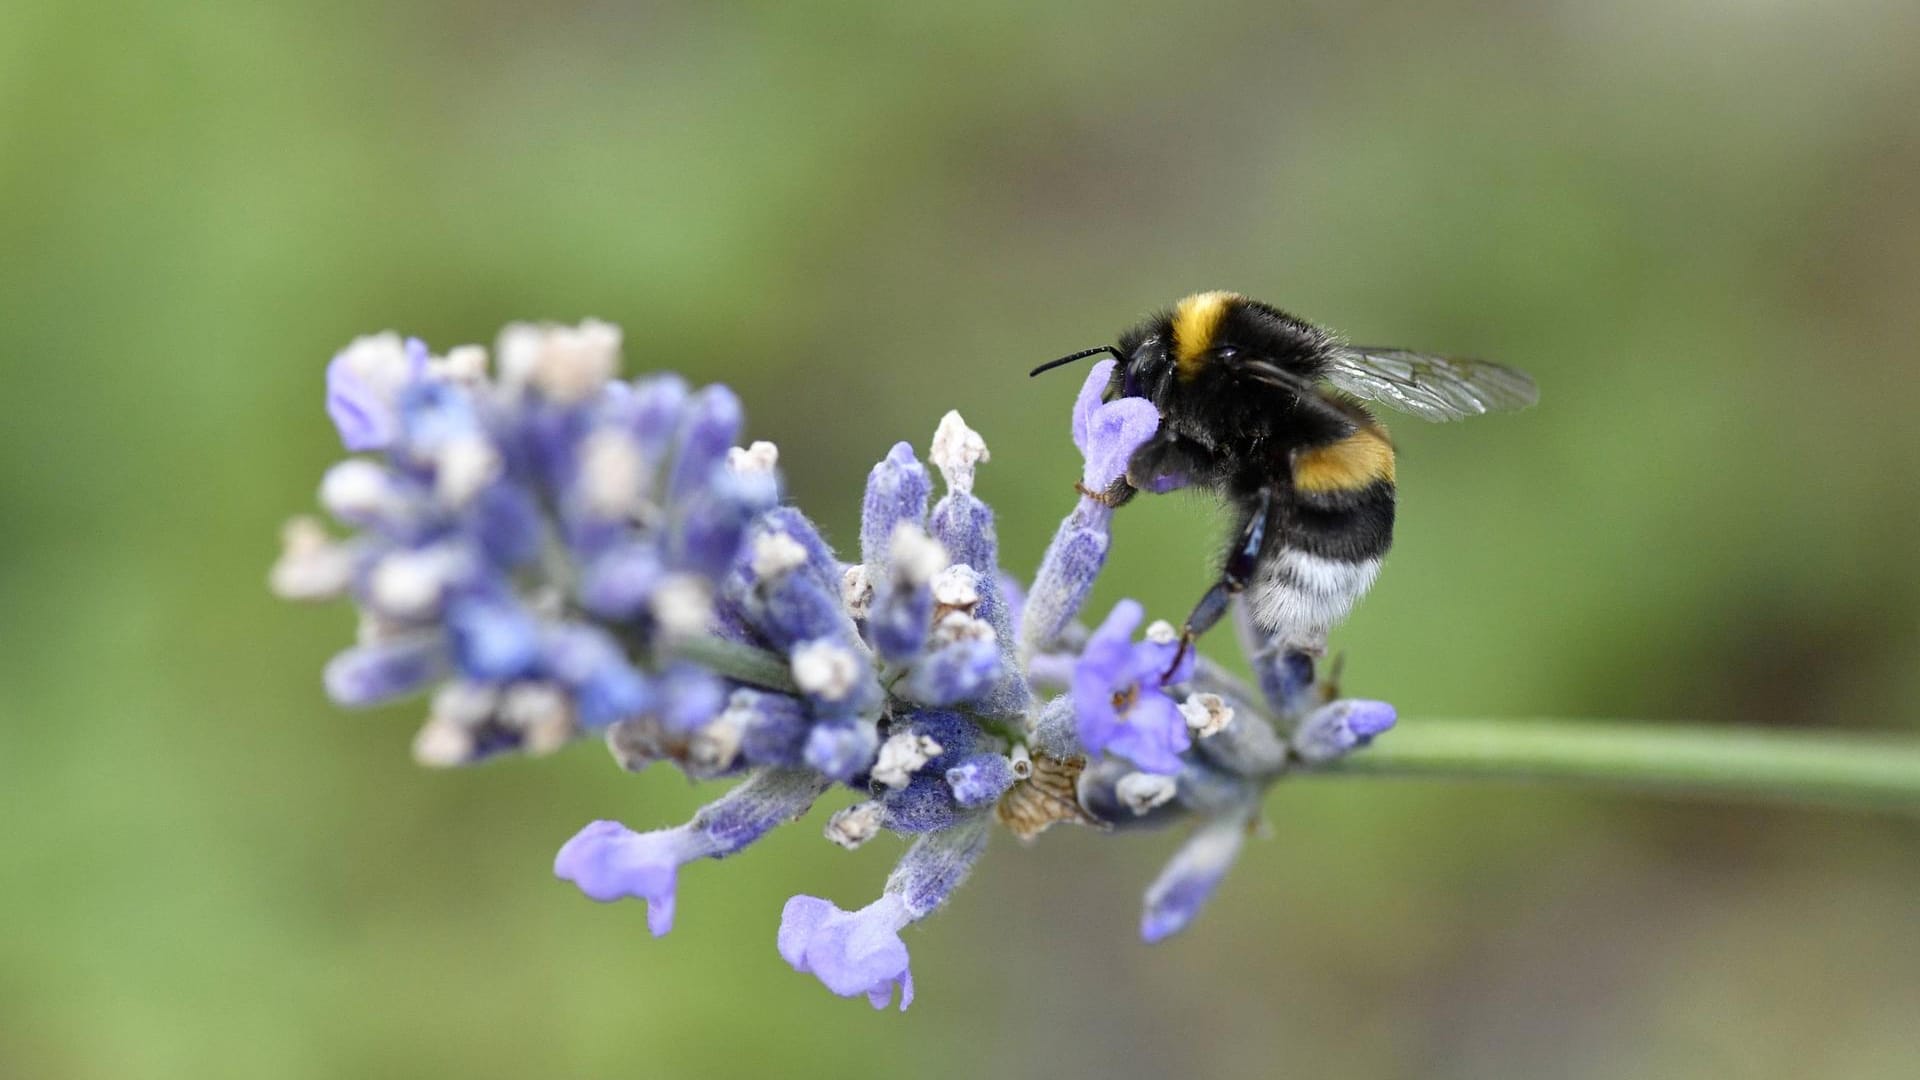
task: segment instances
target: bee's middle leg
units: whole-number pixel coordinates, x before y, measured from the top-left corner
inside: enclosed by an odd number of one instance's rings
[[[1171,679],[1196,639],[1214,626],[1226,612],[1234,597],[1245,590],[1257,572],[1259,555],[1265,543],[1272,502],[1271,488],[1261,488],[1250,507],[1250,511],[1222,568],[1220,577],[1196,605],[1183,624],[1179,645],[1172,662],[1162,677],[1163,683]]]

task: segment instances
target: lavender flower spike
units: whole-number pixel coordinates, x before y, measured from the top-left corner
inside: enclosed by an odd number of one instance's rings
[[[1160,420],[1153,406],[1142,398],[1121,398],[1103,405],[1100,400],[1116,362],[1108,360],[1095,365],[1081,389],[1073,411],[1072,438],[1084,457],[1080,499],[1058,528],[1038,571],[1024,611],[1020,633],[1022,648],[1031,655],[1056,641],[1082,606],[1107,557],[1113,507],[1090,494],[1105,491],[1124,475],[1129,458],[1156,432]]]
[[[912,1002],[914,993],[908,953],[898,931],[935,911],[965,877],[986,846],[986,818],[976,814],[943,831],[922,836],[899,862],[879,900],[850,913],[823,899],[804,895],[792,897],[783,911],[777,942],[779,953],[796,971],[814,974],[830,991],[844,997],[865,994],[876,1010],[888,1006],[895,987],[900,989],[900,1009],[904,1011]]]
[[[673,926],[678,866],[701,857],[721,858],[736,853],[775,827],[804,814],[827,785],[822,778],[800,770],[768,769],[758,772],[714,803],[702,808],[687,825],[639,834],[616,822],[603,820],[588,824],[558,851],[553,865],[556,876],[573,882],[591,899],[605,903],[627,896],[648,902],[648,925],[654,936],[664,936]]]
[[[1141,928],[1142,939],[1152,945],[1184,929],[1197,916],[1239,855],[1255,805],[1250,803],[1201,823],[1146,892]]]
[[[424,766],[463,766],[507,754],[545,755],[598,730],[624,770],[671,766],[691,779],[745,778],[683,825],[641,832],[605,819],[585,826],[555,854],[554,872],[594,900],[643,899],[654,935],[671,929],[683,865],[740,851],[839,784],[856,793],[826,827],[826,839],[850,849],[886,831],[913,840],[876,901],[851,912],[811,895],[789,900],[778,931],[779,955],[838,994],[907,1008],[915,991],[903,929],[941,907],[981,855],[992,822],[1026,842],[1053,824],[1078,823],[1118,834],[1186,819],[1201,824],[1147,893],[1142,935],[1154,942],[1190,923],[1228,870],[1263,793],[1280,778],[1360,748],[1394,722],[1385,703],[1328,700],[1308,655],[1277,648],[1241,620],[1257,690],[1192,652],[1171,672],[1178,636],[1165,621],[1146,626],[1141,604],[1122,600],[1092,633],[1078,620],[1109,553],[1114,504],[1134,490],[1170,491],[1187,477],[1126,475],[1129,465],[1164,426],[1151,401],[1115,396],[1115,364],[1095,364],[1076,395],[1070,427],[1082,460],[1076,503],[1058,528],[1030,588],[1001,569],[994,510],[974,492],[988,443],[954,411],[944,415],[923,458],[900,442],[872,469],[860,498],[859,555],[844,562],[801,509],[783,502],[778,447],[746,440],[745,415],[733,391],[660,373],[623,381],[621,330],[591,318],[576,325],[510,324],[492,349],[461,345],[435,357],[422,342],[388,333],[354,340],[327,365],[327,411],[353,457],[327,471],[318,497],[343,535],[310,518],[290,523],[269,585],[288,599],[348,598],[361,612],[359,642],[327,663],[324,686],[338,704],[367,707],[420,691],[432,695],[412,752]]]

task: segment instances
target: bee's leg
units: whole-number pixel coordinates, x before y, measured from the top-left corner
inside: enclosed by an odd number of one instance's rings
[[[1111,508],[1117,508],[1124,505],[1131,500],[1139,491],[1130,485],[1124,476],[1117,479],[1104,490],[1095,491],[1076,481],[1074,488],[1081,495]]]
[[[1217,472],[1217,461],[1213,450],[1163,428],[1134,452],[1130,459],[1122,481],[1131,489],[1159,494],[1178,489],[1196,481],[1203,481]]]
[[[1163,683],[1172,677],[1196,639],[1214,626],[1226,612],[1233,598],[1246,589],[1258,569],[1258,559],[1266,538],[1273,492],[1268,488],[1262,488],[1255,497],[1234,545],[1225,561],[1220,577],[1196,605],[1185,622],[1173,661],[1162,677]]]

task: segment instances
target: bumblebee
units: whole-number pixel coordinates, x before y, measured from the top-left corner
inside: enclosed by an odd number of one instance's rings
[[[1270,644],[1322,656],[1328,635],[1372,585],[1392,541],[1395,512],[1395,450],[1386,431],[1363,402],[1381,404],[1433,422],[1526,407],[1538,400],[1534,381],[1517,370],[1495,363],[1385,348],[1346,345],[1327,331],[1266,304],[1226,291],[1192,294],[1122,334],[1117,345],[1095,347],[1043,364],[1031,375],[1105,352],[1118,360],[1105,397],[1142,397],[1154,404],[1162,419],[1156,434],[1132,456],[1125,474],[1107,491],[1089,494],[1117,507],[1138,493],[1193,485],[1223,496],[1235,512],[1235,529],[1217,580],[1195,607],[1183,626],[1180,654],[1223,616],[1234,598],[1244,592],[1252,622]]]

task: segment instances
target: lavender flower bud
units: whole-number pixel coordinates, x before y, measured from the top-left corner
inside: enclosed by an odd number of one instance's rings
[[[1343,699],[1324,705],[1307,716],[1293,735],[1292,746],[1295,754],[1308,763],[1319,763],[1333,760],[1369,743],[1376,736],[1390,729],[1396,720],[1395,707],[1384,702],[1355,699]]]
[[[529,674],[541,658],[540,630],[536,621],[516,603],[502,597],[473,597],[457,601],[448,609],[447,624],[456,666],[468,678],[485,682],[506,682]]]
[[[1159,942],[1185,928],[1205,905],[1240,853],[1254,808],[1250,804],[1202,822],[1147,890],[1141,926],[1141,938],[1149,944]]]
[[[974,754],[946,771],[945,778],[956,803],[965,808],[974,809],[995,804],[1016,780],[1013,764],[1006,755],[995,753]]]
[[[581,624],[561,624],[548,629],[542,642],[543,666],[555,680],[564,685],[574,701],[581,725],[593,730],[624,718],[649,711],[655,698],[645,678],[632,666],[619,646],[604,630]]]
[[[996,641],[990,638],[961,640],[935,648],[917,661],[904,680],[894,689],[900,696],[917,703],[932,706],[945,706],[975,700],[990,689],[1001,678],[1003,670],[1001,652]]]
[[[447,673],[447,652],[444,640],[438,635],[419,635],[410,637],[356,646],[337,654],[326,666],[322,682],[330,699],[344,707],[363,707],[385,703],[421,690]]]
[[[935,606],[932,585],[933,578],[948,566],[946,551],[914,523],[904,522],[897,526],[891,540],[886,572],[874,585],[874,594],[868,614],[869,632],[881,657],[896,663],[911,659],[925,647]]]
[[[891,543],[897,529],[902,524],[921,526],[926,518],[932,483],[925,467],[918,462],[909,443],[899,442],[870,472],[862,507],[861,538],[862,562],[869,567],[877,569],[887,565]]]
[[[282,553],[270,572],[269,585],[275,594],[287,599],[318,601],[336,598],[344,593],[351,581],[354,567],[354,552],[349,545],[332,541],[318,520],[310,516],[292,518],[282,529]]]
[[[801,766],[809,731],[803,703],[788,695],[744,689],[734,691],[728,701],[727,711],[742,726],[741,754],[746,761],[755,765]]]
[[[603,550],[587,565],[579,589],[581,604],[591,613],[618,622],[629,621],[643,612],[668,572],[658,551],[651,545],[639,542],[623,542]]]
[[[873,761],[879,744],[878,734],[871,722],[844,717],[821,720],[808,733],[803,752],[803,758],[807,766],[838,782],[849,783],[866,770]]]
[[[677,455],[673,463],[668,497],[677,501],[707,485],[713,474],[723,466],[743,424],[743,413],[737,397],[725,387],[715,385],[704,388],[693,396],[684,418]]]

